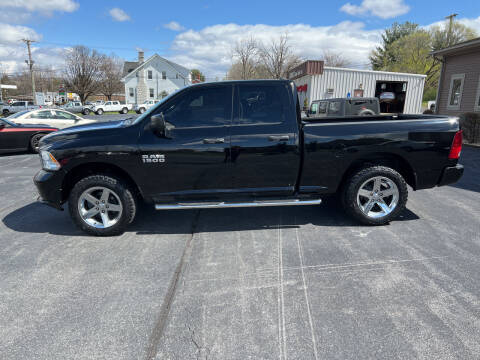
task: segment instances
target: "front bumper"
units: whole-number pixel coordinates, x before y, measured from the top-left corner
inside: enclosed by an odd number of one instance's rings
[[[451,167],[447,167],[444,169],[439,181],[438,186],[441,186],[451,184],[456,182],[462,177],[464,170],[464,169],[463,165],[459,164],[455,165],[457,166]]]
[[[62,196],[62,191],[63,181],[65,173],[61,170],[53,172],[49,171],[46,171],[42,169],[35,176],[33,180],[35,184],[40,195],[38,199],[41,202],[51,206],[59,210],[63,210],[62,205],[63,201]]]

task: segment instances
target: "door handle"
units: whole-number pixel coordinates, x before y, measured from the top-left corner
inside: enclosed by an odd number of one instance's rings
[[[287,141],[289,140],[289,136],[287,135],[272,135],[268,137],[269,142],[270,141]]]
[[[203,139],[203,143],[206,144],[220,144],[225,142],[225,139],[223,138],[205,138],[207,139]]]

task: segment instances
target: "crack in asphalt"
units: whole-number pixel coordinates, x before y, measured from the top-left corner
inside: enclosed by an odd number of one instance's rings
[[[192,222],[191,232],[190,236],[185,243],[181,259],[176,268],[164,300],[160,308],[160,311],[154,327],[149,339],[146,354],[146,360],[155,360],[158,350],[158,346],[161,340],[168,321],[169,314],[177,291],[179,282],[185,269],[186,259],[190,257],[194,235],[196,231],[201,210],[198,210]]]

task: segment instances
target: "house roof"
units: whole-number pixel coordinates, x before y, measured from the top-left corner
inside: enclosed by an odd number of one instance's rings
[[[175,69],[182,77],[187,78],[188,78],[190,71],[190,70],[165,58],[164,58],[157,54],[154,54],[142,64],[140,64],[137,62],[127,62],[127,61],[124,63],[124,77],[121,79],[124,80],[131,74],[135,73],[142,68],[152,61],[157,58],[159,58]],[[137,65],[133,70],[129,71],[129,67],[127,67],[127,63],[130,67],[131,66]],[[126,70],[127,72],[126,74],[125,72]]]
[[[432,55],[439,55],[441,56],[455,54],[462,51],[467,50],[478,48],[480,49],[480,37],[474,39],[462,42],[449,47],[431,52]]]
[[[139,64],[138,61],[126,61],[124,62],[123,73],[123,77],[124,77],[137,68]]]

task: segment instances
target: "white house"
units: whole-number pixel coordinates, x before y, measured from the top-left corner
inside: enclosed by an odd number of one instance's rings
[[[190,70],[155,54],[145,61],[143,51],[139,51],[138,56],[138,62],[124,62],[124,76],[122,79],[125,85],[125,97],[126,103],[133,104],[139,104],[151,99],[159,99],[175,91],[191,84],[191,77]]]

